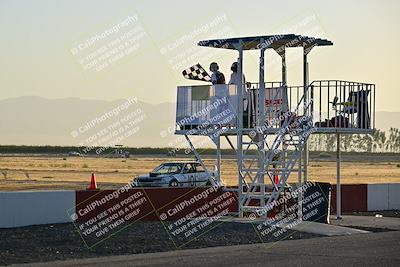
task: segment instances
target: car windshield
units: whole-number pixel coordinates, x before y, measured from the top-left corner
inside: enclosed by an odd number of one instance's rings
[[[152,173],[161,174],[175,174],[180,173],[183,166],[183,164],[181,163],[167,163],[163,164],[153,170]]]

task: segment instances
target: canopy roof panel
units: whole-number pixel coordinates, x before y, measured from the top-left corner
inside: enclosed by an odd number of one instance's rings
[[[237,50],[239,46],[239,42],[241,42],[243,46],[243,50],[251,50],[263,48],[267,49],[271,48],[276,50],[283,47],[303,47],[326,46],[330,46],[334,44],[331,41],[324,39],[306,36],[291,34],[285,34],[283,35],[254,36],[252,37],[243,37],[220,39],[208,40],[200,41],[197,45],[202,46],[218,48],[233,49]]]

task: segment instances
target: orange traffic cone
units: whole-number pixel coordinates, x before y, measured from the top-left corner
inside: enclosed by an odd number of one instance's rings
[[[278,175],[274,175],[274,180],[275,184],[278,184],[279,182],[279,176]]]
[[[94,174],[93,172],[91,176],[90,187],[89,186],[88,190],[94,190],[98,189],[97,186],[97,184],[96,179]]]

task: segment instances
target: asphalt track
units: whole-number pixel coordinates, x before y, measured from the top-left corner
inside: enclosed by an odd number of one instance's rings
[[[187,266],[216,266],[220,267],[247,266],[362,266],[400,266],[400,231],[385,232],[317,238],[277,242],[277,243],[231,246],[176,251],[168,252],[105,257],[33,264],[29,264],[29,266],[151,266],[176,266],[180,267]]]

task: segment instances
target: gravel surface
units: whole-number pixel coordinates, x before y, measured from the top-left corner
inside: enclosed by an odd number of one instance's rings
[[[159,222],[139,222],[132,225],[101,243],[90,249],[86,247],[82,239],[76,229],[72,224],[64,224],[33,226],[10,229],[0,229],[0,265],[7,265],[15,263],[27,263],[103,256],[131,254],[157,252],[168,251],[179,249],[169,236],[163,225]],[[197,248],[230,245],[261,243],[260,238],[251,224],[231,223],[224,223],[181,247],[181,249]],[[320,235],[289,231],[277,238],[271,236],[262,240],[262,242],[272,242],[284,239],[298,239],[318,237]]]

